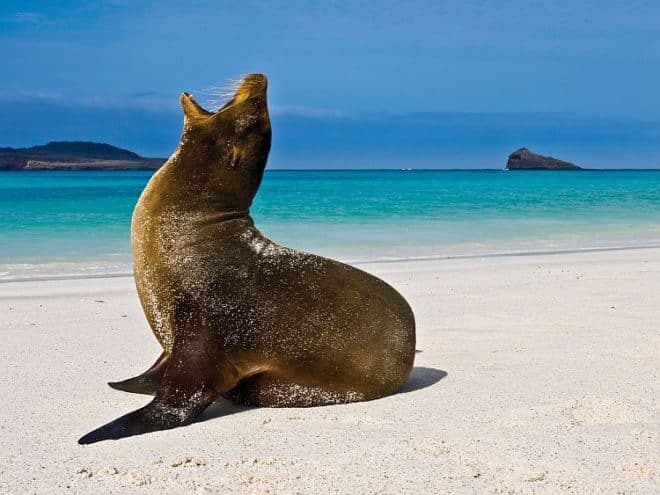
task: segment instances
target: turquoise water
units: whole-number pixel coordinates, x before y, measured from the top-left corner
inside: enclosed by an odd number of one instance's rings
[[[267,171],[252,211],[257,226],[272,239],[286,245],[350,261],[419,257],[660,244],[660,171],[516,172],[490,170],[484,171]],[[0,280],[68,274],[126,273],[130,271],[129,229],[132,209],[151,172],[55,172],[0,172]]]

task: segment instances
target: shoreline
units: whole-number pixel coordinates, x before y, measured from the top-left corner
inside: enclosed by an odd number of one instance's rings
[[[554,256],[566,254],[597,253],[605,252],[651,250],[660,248],[660,244],[645,244],[643,245],[623,245],[557,249],[549,250],[509,251],[498,251],[468,254],[455,254],[420,256],[398,257],[375,259],[368,259],[346,260],[339,258],[334,258],[344,263],[357,266],[429,261],[484,259],[497,258],[510,258],[536,256]],[[42,275],[31,277],[3,278],[0,275],[0,284],[30,282],[38,282],[62,280],[80,280],[114,278],[133,278],[133,270],[129,271],[105,272],[85,274],[67,273],[62,274]]]

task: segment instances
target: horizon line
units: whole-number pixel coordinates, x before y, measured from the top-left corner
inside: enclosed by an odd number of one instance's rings
[[[491,171],[514,172],[603,172],[639,171],[660,171],[660,167],[636,168],[591,168],[569,169],[511,169],[494,167],[472,168],[409,168],[404,168],[266,168],[263,172],[420,172],[455,171],[468,172]],[[143,168],[121,168],[115,169],[93,168],[69,169],[0,169],[0,173],[3,172],[38,173],[45,172],[155,172],[159,169]],[[157,158],[148,158],[154,160]]]

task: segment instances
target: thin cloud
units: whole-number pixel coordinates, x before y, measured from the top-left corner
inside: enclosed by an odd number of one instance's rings
[[[140,91],[138,92],[132,92],[127,94],[126,96],[130,98],[145,98],[158,96],[162,96],[162,93],[161,93],[154,91]]]
[[[45,17],[38,13],[26,11],[24,12],[17,12],[2,19],[5,22],[13,23],[18,24],[32,24],[30,25],[40,24],[45,21]]]
[[[77,95],[71,96],[60,93],[37,91],[16,91],[0,90],[0,102],[11,103],[31,103],[55,105],[60,107],[79,108],[120,109],[141,108],[156,111],[170,111],[178,108],[178,100],[176,95],[169,96],[150,91],[119,96],[88,95],[84,96]]]
[[[58,103],[64,101],[64,95],[55,92],[37,91],[25,92],[27,91],[9,91],[0,89],[0,101],[7,102],[22,102],[39,101],[51,103]]]
[[[347,116],[346,112],[338,109],[334,109],[299,106],[288,106],[272,105],[270,107],[270,111],[273,115],[286,116],[295,116],[313,118],[342,118]]]

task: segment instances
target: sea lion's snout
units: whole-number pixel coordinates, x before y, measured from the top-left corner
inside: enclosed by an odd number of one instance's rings
[[[230,103],[239,103],[250,98],[265,99],[267,91],[267,79],[265,75],[256,73],[254,74],[249,74],[244,77],[237,83],[234,97]]]
[[[221,112],[232,106],[243,102],[249,99],[262,100],[265,104],[268,84],[266,76],[258,73],[254,73],[247,75],[237,82],[235,87],[235,91],[232,99],[216,112],[210,112],[197,103],[193,95],[187,92],[181,93],[179,99],[185,115],[190,119],[200,119],[208,117]]]
[[[253,94],[265,94],[267,89],[268,82],[266,76],[258,73],[246,75],[242,80],[239,86],[239,91],[244,88],[249,91]]]

